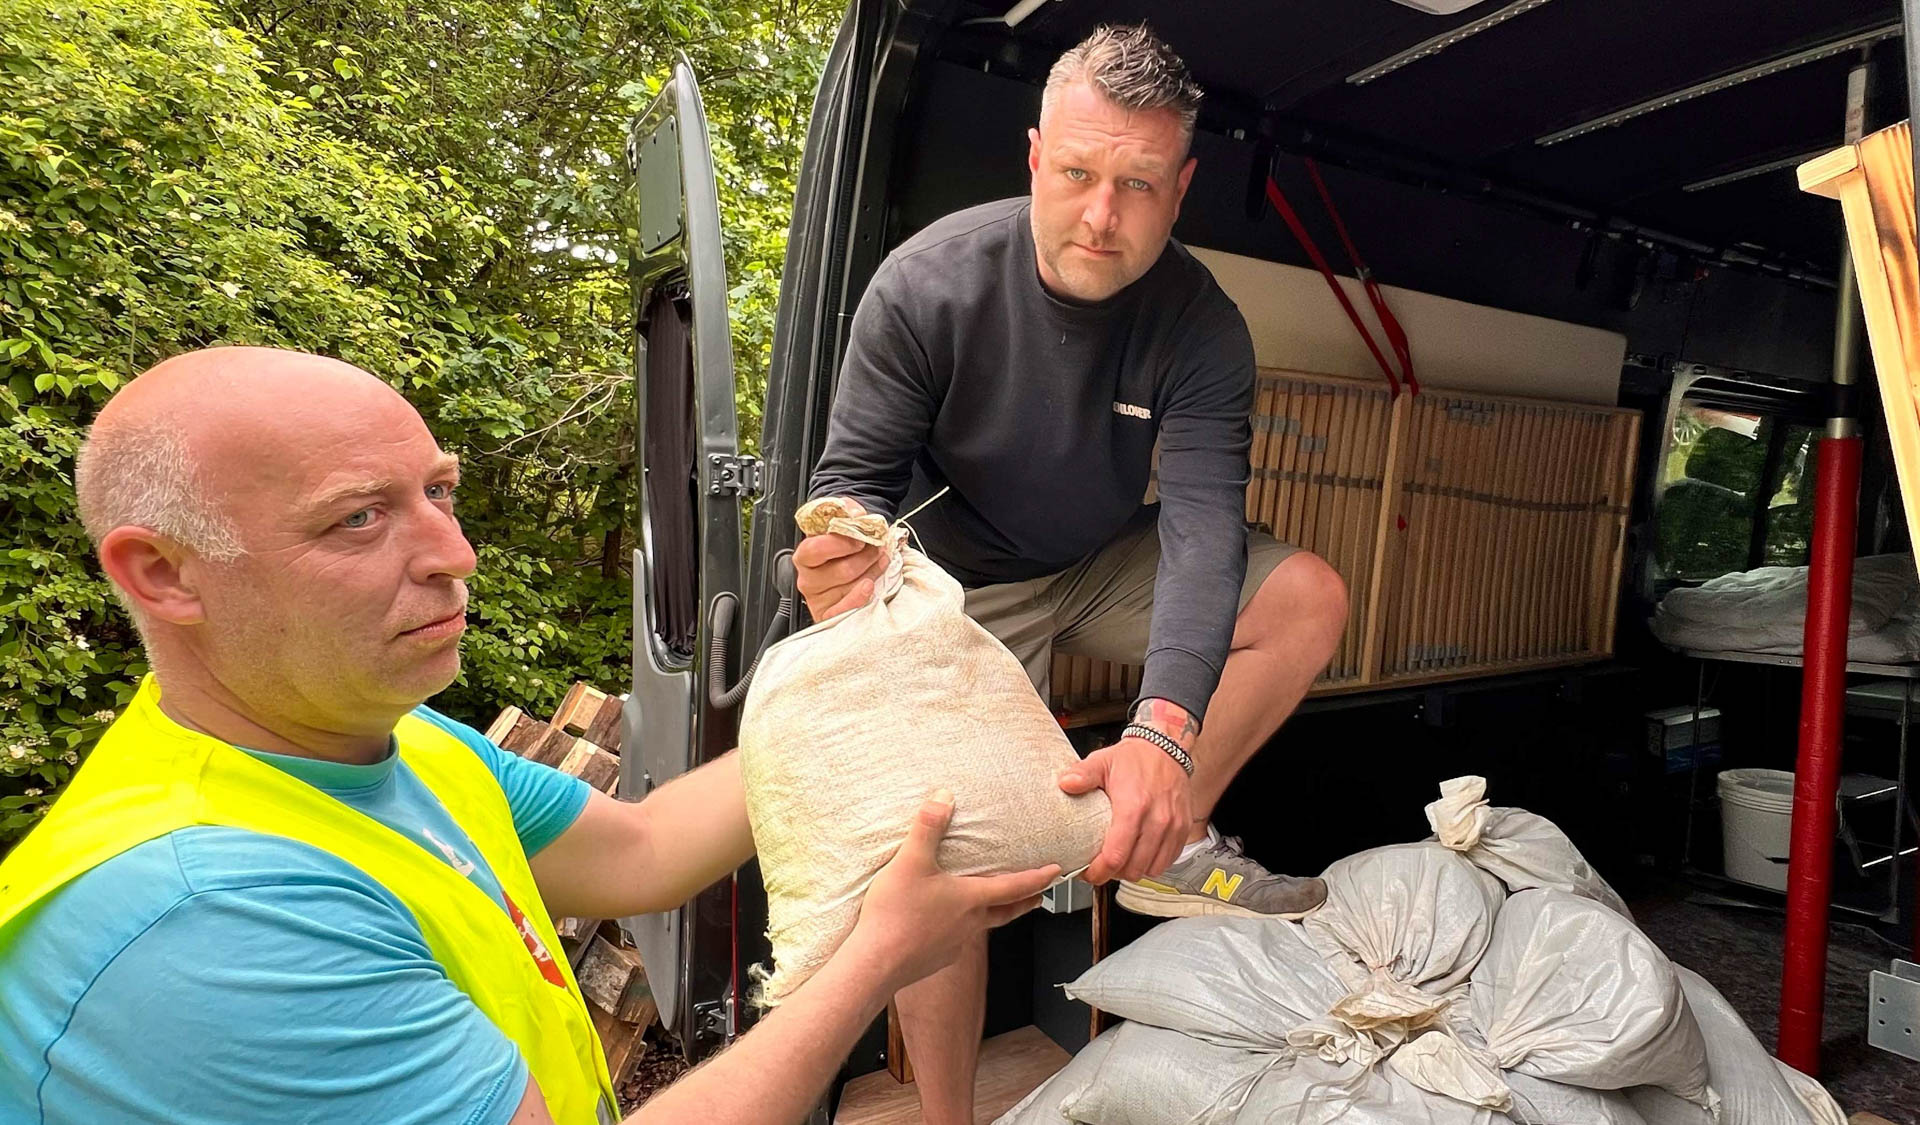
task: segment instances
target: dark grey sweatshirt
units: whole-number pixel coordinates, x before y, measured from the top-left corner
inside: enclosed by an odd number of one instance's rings
[[[1141,696],[1164,698],[1202,716],[1228,653],[1245,567],[1245,499],[1255,359],[1245,322],[1202,264],[1174,241],[1143,277],[1108,301],[1090,307],[1057,300],[1039,282],[1026,198],[986,204],[945,217],[898,247],[879,268],[858,307],[811,496],[847,495],[890,517],[905,513],[945,486],[952,489],[910,521],[930,556],[968,587],[1030,579],[1062,571],[1105,545],[1141,505],[1156,439],[1160,442],[1158,526],[1162,548]]]

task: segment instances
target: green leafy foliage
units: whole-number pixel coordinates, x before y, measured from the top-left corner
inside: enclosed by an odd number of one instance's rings
[[[574,678],[614,686],[628,678],[632,477],[631,298],[627,284],[625,130],[684,51],[702,80],[722,190],[743,440],[756,440],[787,221],[812,92],[841,8],[824,0],[714,5],[698,0],[431,0],[284,0],[277,4],[167,0],[0,0],[0,514],[12,532],[0,554],[0,848],[31,826],[145,671],[133,633],[96,568],[74,512],[71,464],[85,426],[118,385],[165,356],[218,342],[287,346],[341,356],[400,387],[466,467],[459,511],[480,556],[463,677],[436,705],[481,723],[507,702],[547,709]]]

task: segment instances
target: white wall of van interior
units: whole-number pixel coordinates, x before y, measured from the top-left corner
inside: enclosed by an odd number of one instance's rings
[[[1622,334],[1383,285],[1385,299],[1409,337],[1421,386],[1611,406],[1616,405],[1627,340]],[[1247,320],[1259,366],[1385,381],[1378,366],[1318,271],[1195,247],[1191,251],[1207,267]],[[1358,280],[1342,276],[1340,281],[1386,352],[1384,337]]]

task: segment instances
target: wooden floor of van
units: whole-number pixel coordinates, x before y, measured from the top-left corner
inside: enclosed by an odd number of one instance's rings
[[[975,1088],[975,1125],[988,1125],[1063,1067],[1072,1057],[1036,1027],[1030,1026],[987,1039],[982,1046]],[[835,1119],[835,1125],[915,1125],[920,1119],[916,1086],[897,1082],[885,1069],[852,1080],[845,1088]]]

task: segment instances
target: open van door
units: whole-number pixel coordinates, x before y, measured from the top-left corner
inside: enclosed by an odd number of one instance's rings
[[[730,685],[737,671],[714,636],[715,617],[733,619],[741,590],[743,502],[759,492],[759,463],[738,453],[726,284],[716,187],[703,106],[691,67],[682,55],[662,92],[631,129],[627,153],[634,196],[627,215],[635,311],[636,437],[640,487],[633,567],[633,686],[623,712],[622,799],[635,800],[689,769],[722,755],[735,745],[735,710],[708,690],[712,673]],[[736,1029],[740,992],[734,945],[736,894],[730,879],[673,912],[624,919],[622,924],[639,949],[663,1025],[695,1059],[724,1043]]]

